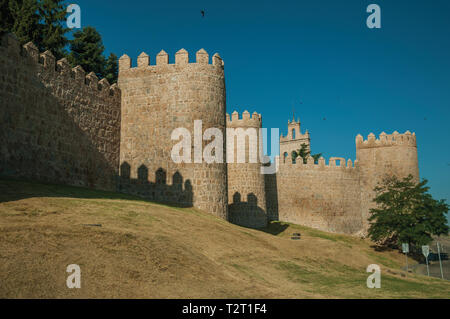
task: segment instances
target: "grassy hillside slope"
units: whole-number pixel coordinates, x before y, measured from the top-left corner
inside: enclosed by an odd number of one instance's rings
[[[397,252],[375,252],[368,240],[327,233],[291,224],[273,223],[264,231],[242,228],[195,209],[175,208],[149,202],[132,196],[70,187],[4,180],[0,180],[0,298],[93,298],[276,298],[450,298],[450,282],[399,271],[405,257]],[[366,267],[374,262],[382,268],[381,289],[367,289],[366,284]],[[77,263],[81,268],[81,289],[67,289],[66,284],[66,266]],[[302,234],[301,240],[289,239],[294,231]],[[101,224],[101,226],[89,226],[85,224]]]

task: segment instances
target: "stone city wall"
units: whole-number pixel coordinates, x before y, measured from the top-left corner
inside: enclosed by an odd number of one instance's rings
[[[122,112],[120,158],[121,171],[120,184],[121,191],[137,194],[152,200],[186,206],[194,206],[225,219],[227,218],[227,172],[226,163],[194,163],[194,120],[202,120],[201,137],[207,128],[216,128],[222,131],[225,140],[225,85],[223,61],[217,53],[209,64],[209,55],[203,49],[196,52],[196,62],[190,62],[188,52],[182,48],[175,54],[175,64],[169,64],[169,55],[162,50],[156,57],[156,65],[150,63],[150,57],[143,52],[138,58],[136,67],[131,67],[131,60],[126,54],[119,59],[119,84],[122,94]],[[175,163],[171,157],[172,148],[178,141],[171,141],[171,133],[178,128],[186,128],[192,136],[191,163]],[[202,140],[203,149],[210,141]],[[223,153],[225,155],[225,143],[222,143]]]
[[[361,216],[359,174],[358,167],[354,167],[351,160],[346,163],[344,158],[330,158],[328,166],[323,157],[319,160],[315,165],[312,156],[305,165],[300,159],[293,163],[291,157],[287,157],[285,162],[277,157],[278,169],[276,177],[266,176],[267,203],[269,218],[303,225],[326,231],[341,233],[355,233],[359,231],[362,225]]]
[[[99,81],[94,73],[87,74],[80,66],[71,69],[66,59],[56,61],[50,50],[40,54],[32,42],[21,47],[14,35],[6,35],[2,38],[0,51],[0,175],[40,180],[49,182],[111,190],[115,190],[119,163],[120,117],[120,92],[115,85],[110,86],[106,79]]]

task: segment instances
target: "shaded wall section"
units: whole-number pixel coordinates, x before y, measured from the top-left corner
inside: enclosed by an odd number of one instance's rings
[[[278,197],[277,174],[264,174],[266,199],[267,217],[268,221],[279,221]]]
[[[13,35],[6,35],[1,39],[0,54],[0,175],[41,180],[42,181],[109,190],[115,190],[119,164],[120,120],[120,91],[114,86],[110,86],[106,80],[99,81],[93,73],[86,75],[82,67],[71,68],[65,59],[57,61],[49,51],[40,54],[33,44],[29,43],[21,47]]]

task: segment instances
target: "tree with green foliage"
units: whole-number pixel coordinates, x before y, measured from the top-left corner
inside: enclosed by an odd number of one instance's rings
[[[111,53],[107,60],[103,55],[104,49],[101,36],[94,27],[86,27],[73,33],[74,39],[69,42],[65,36],[69,29],[65,27],[66,19],[66,2],[59,0],[0,0],[0,34],[10,32],[14,33],[22,45],[30,41],[34,43],[41,52],[48,50],[58,59],[67,57],[73,66],[80,65],[88,72],[94,72],[100,78],[105,77],[111,84],[117,82],[118,70],[117,56]],[[66,53],[65,48],[68,43],[70,44],[71,54]]]
[[[117,82],[118,74],[118,60],[117,56],[113,53],[111,53],[106,61],[104,72],[104,76],[108,81],[111,85],[112,84]]]
[[[104,75],[106,60],[103,54],[104,48],[101,36],[94,27],[89,26],[75,32],[74,31],[73,38],[70,42],[70,49],[69,60],[72,66],[80,65],[86,72],[92,71],[101,79]]]
[[[30,41],[38,45],[42,43],[42,26],[40,23],[41,18],[39,15],[39,5],[38,1],[34,0],[15,0],[13,1],[9,0],[9,11],[13,21],[11,27],[9,31],[15,34],[19,41],[22,45]]]
[[[0,36],[6,33],[12,32],[12,28],[14,23],[14,19],[12,13],[10,9],[10,0],[0,0]]]
[[[67,14],[65,1],[59,0],[39,0],[39,15],[41,19],[41,25],[40,30],[42,38],[40,43],[34,43],[42,50],[50,50],[57,59],[64,58],[67,54],[64,47],[69,43],[65,35],[70,30],[65,27]]]
[[[50,50],[58,60],[59,59],[66,56],[65,47],[68,42],[65,35],[69,29],[65,28],[66,18],[66,9],[64,1],[58,0],[0,0],[0,33],[5,33],[10,32],[15,34],[22,45],[30,41],[36,45],[41,52]]]
[[[412,174],[401,180],[394,176],[384,179],[382,183],[374,189],[376,196],[373,201],[377,204],[377,207],[370,209],[370,226],[368,231],[369,237],[380,245],[384,246],[395,245],[398,247],[405,242],[418,246],[430,243],[433,235],[437,235],[448,234],[450,228],[447,224],[446,215],[449,209],[449,205],[445,203],[445,200],[435,200],[428,192],[427,180],[417,183],[414,182]]]
[[[303,163],[306,164],[307,162],[307,160],[310,155],[310,150],[309,152],[307,144],[303,143],[302,145],[301,143],[301,148],[299,150],[295,151],[292,152],[292,160],[295,161],[297,157],[301,157],[303,159]],[[318,153],[310,156],[314,158],[314,163],[317,163],[319,159],[322,155],[322,153]]]

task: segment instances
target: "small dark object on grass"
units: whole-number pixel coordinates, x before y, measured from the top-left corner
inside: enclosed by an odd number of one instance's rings
[[[296,237],[291,237],[292,240],[300,240],[300,237],[294,236]]]
[[[300,238],[301,234],[299,233],[294,233],[291,235],[295,236],[299,236]]]
[[[83,226],[89,226],[102,227],[102,224],[83,224]]]

